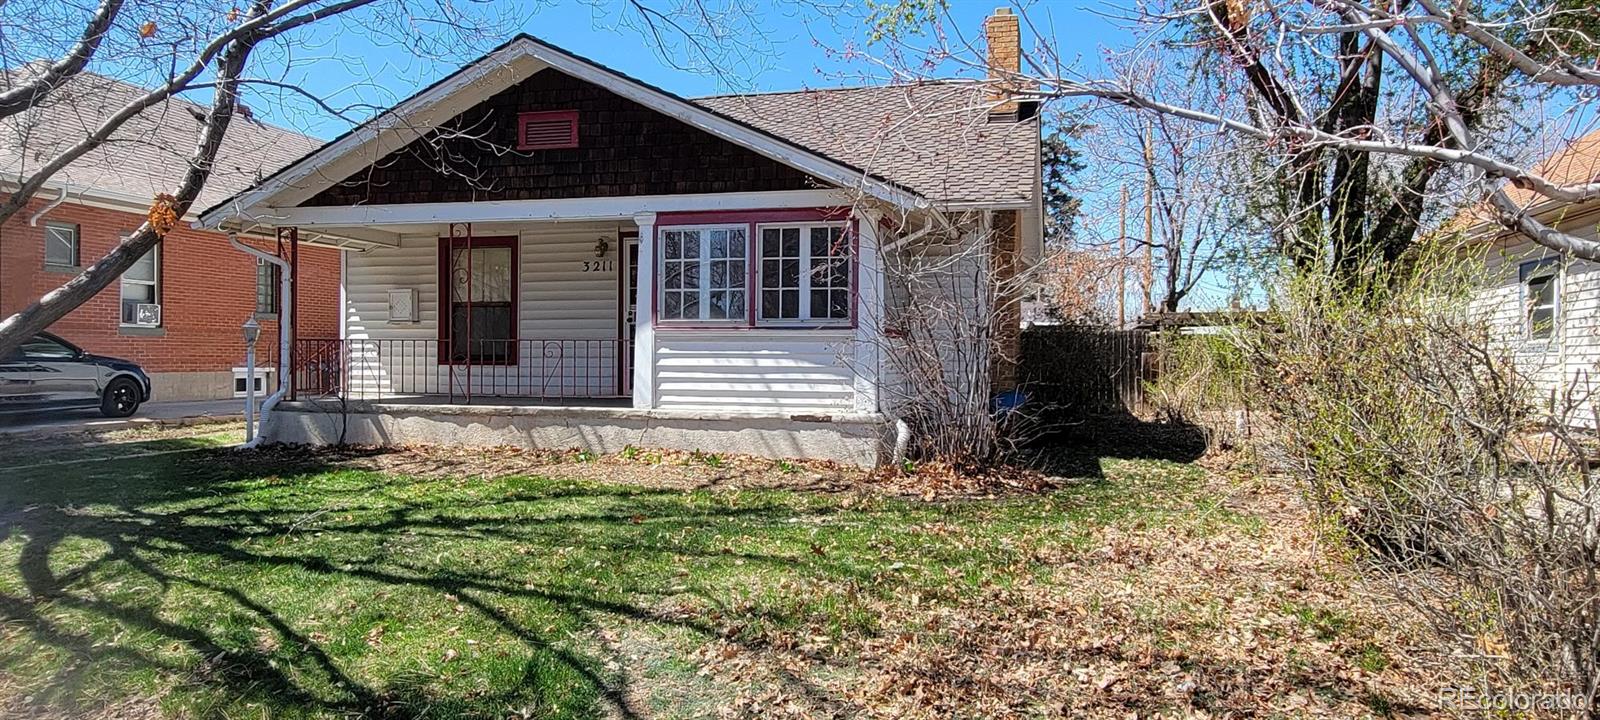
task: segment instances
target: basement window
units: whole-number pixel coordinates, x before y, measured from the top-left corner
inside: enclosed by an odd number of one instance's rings
[[[565,111],[527,112],[518,115],[518,150],[578,148],[577,110]]]

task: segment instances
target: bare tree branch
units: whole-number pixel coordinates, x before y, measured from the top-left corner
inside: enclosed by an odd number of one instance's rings
[[[125,0],[103,0],[86,26],[77,43],[61,58],[47,67],[39,74],[23,84],[0,93],[0,118],[8,117],[35,105],[67,79],[79,73],[94,56],[123,6]]]

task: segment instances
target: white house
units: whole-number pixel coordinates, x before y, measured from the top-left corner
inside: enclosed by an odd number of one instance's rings
[[[1512,350],[1518,367],[1530,374],[1541,390],[1544,401],[1572,405],[1572,421],[1591,425],[1595,418],[1595,392],[1600,390],[1600,268],[1600,264],[1562,255],[1483,217],[1466,232],[1483,247],[1487,281],[1474,302],[1491,319],[1498,338]],[[1593,239],[1599,237],[1600,200],[1574,204],[1547,200],[1530,191],[1508,188],[1508,193],[1540,221],[1569,234]],[[1541,163],[1536,171],[1557,183],[1588,182],[1600,178],[1600,130],[1581,138]]]
[[[263,430],[269,440],[301,442],[506,444],[613,452],[630,445],[831,459],[860,464],[880,462],[893,386],[884,367],[886,291],[882,257],[916,242],[914,229],[959,215],[974,222],[988,272],[1003,277],[1039,254],[1041,241],[1039,126],[1035,107],[974,83],[949,82],[684,99],[523,35],[201,215],[200,227],[279,233],[291,247],[307,242],[342,247],[342,317],[338,337],[295,336],[289,394]],[[984,24],[994,59],[1015,65],[1020,42],[1017,18],[1001,10]],[[1015,326],[999,334],[1014,343]]]

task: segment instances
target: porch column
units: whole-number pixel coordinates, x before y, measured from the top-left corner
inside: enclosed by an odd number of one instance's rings
[[[885,272],[879,252],[880,242],[879,216],[872,212],[861,212],[857,218],[857,275],[858,281],[856,310],[857,316],[854,347],[854,409],[861,413],[880,413],[880,388]]]
[[[656,237],[655,233],[656,213],[642,213],[634,216],[638,229],[638,255],[635,284],[636,298],[636,311],[633,356],[632,405],[638,409],[649,409],[655,406],[654,377],[654,349],[653,326],[654,318]]]

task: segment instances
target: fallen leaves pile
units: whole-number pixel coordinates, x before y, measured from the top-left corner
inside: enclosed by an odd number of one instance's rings
[[[1298,505],[1281,490],[1217,488],[1231,493],[1241,512],[1261,518],[1260,532],[1201,532],[1193,525],[1107,526],[1081,551],[1040,538],[1029,569],[1016,584],[987,586],[972,596],[953,600],[860,596],[881,631],[864,637],[830,637],[824,629],[763,635],[753,642],[712,641],[696,654],[702,674],[751,688],[723,711],[723,717],[769,716],[907,718],[990,717],[1243,717],[1265,715],[1303,717],[1425,716],[1435,713],[1438,688],[1451,684],[1449,663],[1429,650],[1414,618],[1361,586],[1361,580],[1320,546]]]

